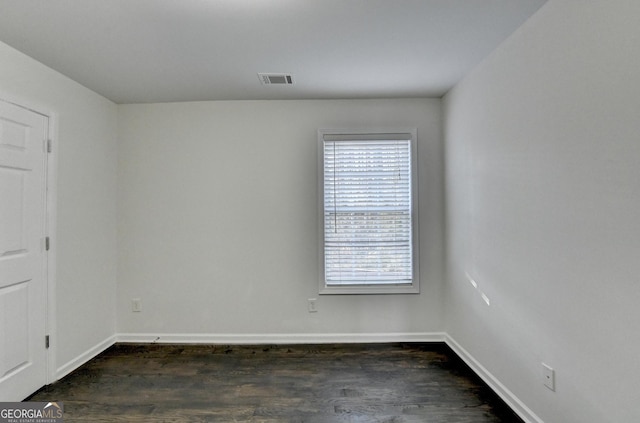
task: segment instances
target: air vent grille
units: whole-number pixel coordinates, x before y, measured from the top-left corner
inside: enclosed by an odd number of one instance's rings
[[[258,77],[263,85],[293,85],[293,79],[291,74],[283,73],[258,73]]]

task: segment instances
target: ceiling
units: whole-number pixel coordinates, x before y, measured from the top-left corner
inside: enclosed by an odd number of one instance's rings
[[[117,103],[135,103],[216,100],[418,97],[439,97],[445,93],[541,6],[545,0],[0,0],[0,40]],[[257,73],[292,73],[294,85],[262,85]]]

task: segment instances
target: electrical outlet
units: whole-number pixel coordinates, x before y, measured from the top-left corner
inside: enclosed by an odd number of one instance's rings
[[[555,373],[554,369],[544,363],[542,363],[542,368],[543,384],[549,389],[553,391],[555,391]]]
[[[142,303],[141,299],[137,298],[131,300],[132,312],[141,312],[142,310]]]
[[[317,299],[313,298],[309,298],[311,299],[308,299],[308,309],[309,313],[314,313],[318,311],[317,306],[317,302],[316,304]]]

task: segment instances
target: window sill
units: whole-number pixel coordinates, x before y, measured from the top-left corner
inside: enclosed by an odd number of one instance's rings
[[[419,286],[416,283],[411,285],[336,285],[328,286],[324,285],[320,287],[319,295],[359,295],[382,294],[420,294]]]

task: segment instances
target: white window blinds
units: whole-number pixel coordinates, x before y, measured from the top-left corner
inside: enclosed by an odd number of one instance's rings
[[[322,136],[323,164],[324,256],[324,277],[326,286],[347,285],[413,284],[412,175],[412,134],[324,134]]]

